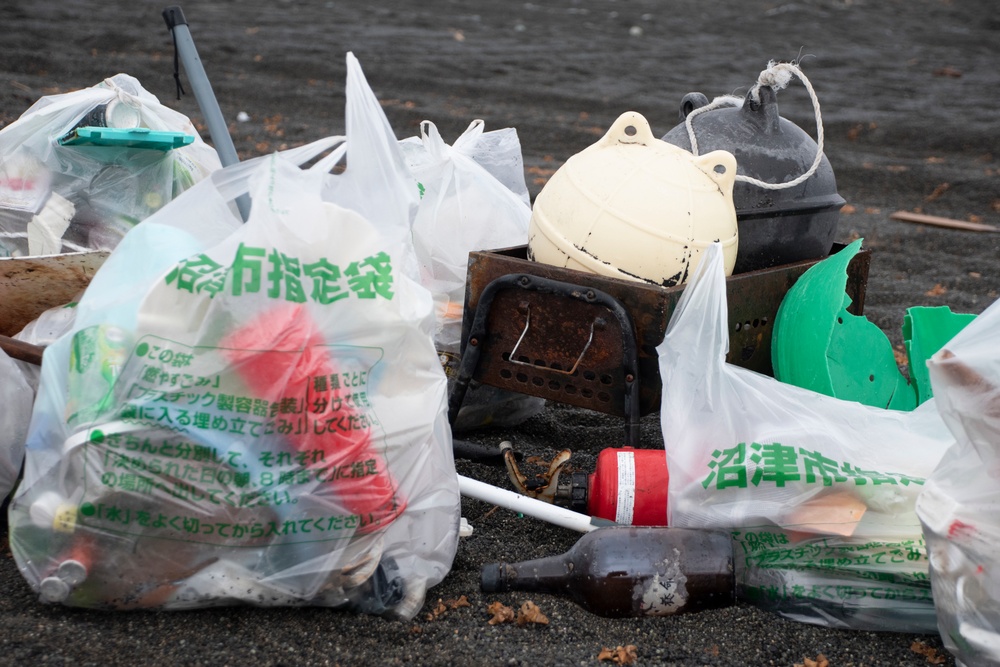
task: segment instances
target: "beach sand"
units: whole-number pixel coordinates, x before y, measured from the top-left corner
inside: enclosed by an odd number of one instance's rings
[[[744,94],[770,60],[800,60],[820,99],[828,158],[847,206],[841,216],[838,240],[860,238],[873,251],[864,311],[902,354],[902,320],[908,306],[948,305],[956,312],[979,313],[1000,295],[1000,235],[943,229],[889,220],[892,211],[905,210],[997,225],[1000,221],[1000,124],[994,98],[1000,82],[1000,17],[992,0],[747,0],[743,2],[584,0],[543,3],[460,2],[452,0],[348,2],[279,0],[199,1],[182,7],[241,159],[344,132],[345,52],[354,51],[399,138],[417,135],[420,120],[433,120],[449,144],[477,117],[489,130],[515,126],[521,141],[529,189],[534,196],[563,161],[593,143],[624,110],[642,112],[658,137],[677,124],[680,99],[685,93]],[[462,541],[450,576],[428,592],[426,606],[412,622],[395,621],[316,609],[229,608],[179,613],[101,613],[42,605],[22,578],[3,537],[0,561],[0,665],[179,665],[593,665],[603,647],[635,645],[640,665],[792,665],[824,654],[831,665],[925,665],[930,661],[913,642],[953,665],[938,636],[834,630],[786,620],[747,604],[666,619],[610,620],[590,614],[563,597],[517,593],[486,595],[478,591],[479,568],[486,562],[542,557],[568,550],[579,534],[472,500],[463,500],[463,513],[476,531]],[[0,127],[13,121],[39,97],[94,85],[119,71],[133,75],[164,103],[193,118],[208,139],[194,95],[176,99],[172,43],[158,4],[143,1],[6,0],[0,7]],[[476,431],[467,438],[490,446],[509,439],[520,452],[545,458],[567,446],[578,469],[588,470],[601,448],[622,445],[621,419],[552,403],[542,414],[515,428]],[[488,625],[487,605],[496,599],[514,607],[531,598],[549,618],[548,626]],[[782,115],[816,136],[812,108],[801,84],[778,93]],[[459,473],[509,487],[503,469],[459,460]],[[659,422],[654,414],[642,420],[642,445],[663,446]],[[437,601],[466,596],[470,603],[429,621],[425,618]]]

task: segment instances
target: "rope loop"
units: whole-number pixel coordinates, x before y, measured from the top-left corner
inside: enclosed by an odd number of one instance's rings
[[[811,165],[804,173],[792,180],[782,183],[769,183],[741,174],[736,175],[735,180],[752,184],[764,189],[773,190],[792,188],[806,181],[815,174],[823,158],[824,142],[824,133],[819,102],[812,84],[798,66],[794,63],[778,63],[770,60],[766,69],[761,72],[756,83],[747,94],[754,103],[760,103],[760,95],[759,91],[762,86],[768,86],[777,91],[787,87],[794,76],[802,81],[810,96],[816,121],[817,148],[815,157]],[[698,108],[689,113],[685,119],[685,125],[693,154],[698,155],[698,146],[693,124],[693,119],[702,113],[723,107],[742,107],[745,99],[734,96],[719,96],[707,105]]]

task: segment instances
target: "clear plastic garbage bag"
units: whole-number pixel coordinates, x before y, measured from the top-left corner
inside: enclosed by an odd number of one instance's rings
[[[341,140],[334,138],[216,171],[148,219],[119,245],[95,276],[78,306],[73,329],[47,350],[27,450],[25,478],[11,505],[11,549],[23,574],[43,600],[84,607],[179,609],[237,603],[260,605],[317,605],[412,618],[422,605],[426,590],[446,576],[458,545],[459,494],[446,411],[446,381],[432,344],[433,314],[430,295],[417,281],[408,223],[416,195],[388,124],[354,57],[349,54],[347,91],[348,167],[340,176],[296,167]],[[252,204],[248,220],[241,225],[232,200],[248,190]]]
[[[745,599],[795,620],[837,628],[926,632],[936,631],[926,549],[914,505],[926,479],[953,440],[931,400],[912,412],[890,411],[821,395],[724,362],[729,343],[725,277],[720,249],[715,243],[702,261],[672,316],[663,342],[658,348],[662,388],[661,423],[669,472],[668,523],[678,526],[729,529],[733,534],[738,593]]]
[[[422,282],[434,296],[437,322],[435,345],[452,386],[459,367],[469,252],[524,245],[527,241],[531,210],[524,181],[523,162],[516,134],[512,128],[484,133],[483,120],[475,120],[450,147],[431,121],[421,122],[421,135],[400,142],[409,169],[418,183],[421,197],[413,224],[413,236]],[[475,384],[469,388],[453,427],[457,432],[488,425],[501,426],[515,425],[544,410],[544,399]]]
[[[940,633],[948,650],[956,657],[956,662],[971,667],[1000,666],[1000,456],[1000,348],[996,342],[1000,316],[1000,303],[992,304],[927,362],[937,407],[957,440],[928,479],[917,503],[917,512],[922,521],[930,558],[931,579]]]
[[[119,73],[90,88],[40,98],[14,122],[0,130],[0,256],[35,256],[77,251],[112,249],[130,229],[221,165],[216,150],[204,142],[187,117],[163,105],[133,77]],[[112,145],[64,144],[64,140],[80,127],[143,133],[149,138],[166,132],[189,137],[187,145],[162,150],[138,147],[136,143]]]
[[[2,505],[16,485],[21,470],[33,399],[33,393],[16,360],[10,358],[4,351],[0,349],[0,404],[4,405],[0,413],[0,505]]]

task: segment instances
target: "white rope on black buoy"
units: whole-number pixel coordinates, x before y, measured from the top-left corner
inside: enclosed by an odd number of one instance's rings
[[[792,80],[793,76],[801,80],[810,95],[816,120],[817,150],[812,164],[808,170],[793,180],[782,183],[769,183],[741,174],[736,175],[735,180],[752,184],[765,189],[774,190],[791,188],[800,184],[809,179],[818,169],[823,157],[824,135],[819,101],[811,83],[798,66],[793,63],[778,63],[771,61],[766,69],[761,72],[756,83],[748,94],[755,103],[760,101],[759,92],[760,86],[768,86],[777,91],[786,87]],[[698,147],[692,120],[698,115],[721,107],[741,107],[744,102],[743,98],[728,95],[715,98],[710,104],[692,110],[684,120],[693,155],[698,155]]]

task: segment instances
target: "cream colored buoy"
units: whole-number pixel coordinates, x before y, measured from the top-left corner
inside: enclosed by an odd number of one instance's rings
[[[654,137],[646,119],[637,112],[625,112],[615,122],[602,139],[570,158],[554,173],[535,200],[529,228],[528,257],[542,263],[619,278],[643,281],[664,286],[683,284],[693,272],[705,248],[715,241],[722,243],[727,276],[735,265],[738,239],[736,215],[732,196],[737,167],[734,155],[722,149],[698,156]]]

